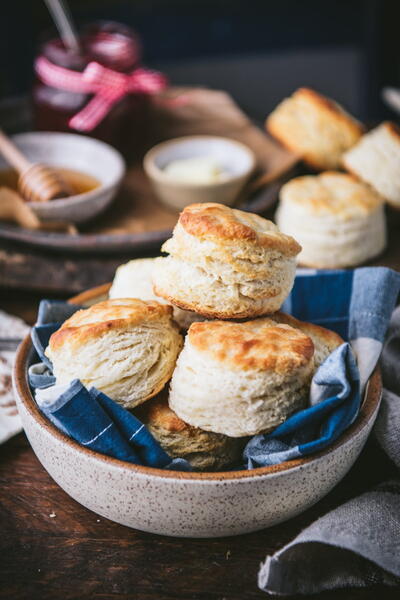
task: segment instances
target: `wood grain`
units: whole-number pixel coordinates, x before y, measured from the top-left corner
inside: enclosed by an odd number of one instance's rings
[[[0,517],[0,598],[18,600],[78,599],[159,600],[249,600],[267,597],[257,589],[256,578],[259,562],[286,543],[304,527],[330,509],[380,481],[395,476],[395,470],[380,450],[371,443],[348,475],[335,490],[313,508],[289,522],[255,533],[232,538],[204,540],[168,538],[134,531],[99,517],[75,502],[56,485],[40,465],[30,448],[25,436],[21,434],[0,448],[0,484],[1,494]],[[377,586],[367,590],[344,590],[316,596],[316,600],[374,600],[380,595],[389,600],[398,599],[398,591]]]

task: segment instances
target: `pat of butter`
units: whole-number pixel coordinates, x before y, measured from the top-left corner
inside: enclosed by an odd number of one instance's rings
[[[227,174],[218,162],[218,161],[211,157],[193,157],[191,158],[179,159],[172,161],[165,167],[164,172],[176,180],[188,183],[210,184],[218,182],[226,178]]]

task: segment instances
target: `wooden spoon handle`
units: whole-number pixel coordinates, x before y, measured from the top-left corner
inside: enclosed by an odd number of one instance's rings
[[[20,151],[6,134],[0,129],[0,152],[11,166],[15,168],[18,173],[21,173],[28,169],[32,164]]]

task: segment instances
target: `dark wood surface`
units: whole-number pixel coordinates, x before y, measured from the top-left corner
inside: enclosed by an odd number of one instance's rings
[[[242,600],[266,597],[257,587],[256,578],[260,561],[289,541],[304,527],[330,509],[378,482],[395,475],[395,469],[371,441],[356,464],[344,480],[324,499],[303,514],[283,524],[259,532],[231,538],[195,540],[162,537],[131,530],[100,517],[79,505],[61,490],[39,464],[24,435],[20,435],[0,447],[0,486],[1,494],[0,517],[0,598],[8,600],[88,599],[145,600]],[[399,599],[399,590],[376,586],[368,589],[341,590],[315,596],[315,600],[374,600],[378,598]]]
[[[257,589],[257,573],[260,562],[287,543],[307,525],[333,508],[383,480],[396,476],[396,469],[371,439],[358,461],[342,482],[318,504],[301,515],[283,524],[258,532],[232,538],[208,539],[176,539],[152,535],[129,529],[100,517],[81,506],[64,493],[50,477],[37,460],[24,434],[20,434],[0,447],[0,599],[11,600],[87,600],[250,600],[267,596]],[[375,600],[379,598],[394,600],[399,598],[399,590],[376,586],[368,589],[339,590],[314,596],[315,600]],[[34,321],[40,296],[3,291],[0,297],[0,308],[20,315],[28,322]]]

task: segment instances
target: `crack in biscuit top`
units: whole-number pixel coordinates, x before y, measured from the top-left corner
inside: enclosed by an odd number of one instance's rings
[[[279,324],[268,318],[262,318],[241,323],[218,321],[194,322],[189,329],[188,336],[189,341],[194,349],[215,361],[232,369],[267,371],[272,371],[282,374],[290,373],[311,363],[314,353],[314,346],[310,337],[301,331],[285,324]]]
[[[186,207],[180,215],[178,222],[186,232],[200,239],[212,240],[230,241],[278,250],[289,256],[296,256],[301,250],[300,245],[291,237],[280,232],[274,223],[258,215],[230,208],[226,206],[214,203],[204,203],[202,204],[193,204]]]
[[[118,298],[100,302],[86,309],[80,310],[75,313],[50,337],[49,346],[52,351],[60,348],[66,343],[78,346],[85,343],[89,338],[98,338],[111,330],[124,329],[129,327],[162,322],[173,327],[172,316],[172,307],[155,301],[146,301],[130,298]]]

